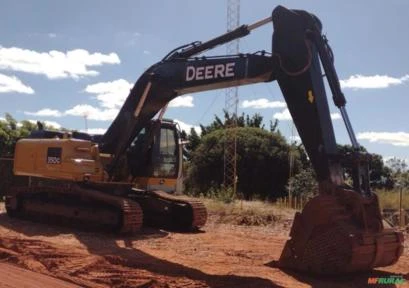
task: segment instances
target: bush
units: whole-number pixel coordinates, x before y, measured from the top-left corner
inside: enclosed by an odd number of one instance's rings
[[[229,224],[249,226],[262,226],[273,225],[282,219],[292,217],[293,211],[282,209],[268,202],[258,201],[247,201],[237,200],[227,204],[217,200],[211,199],[202,199],[207,208],[211,221],[218,224]]]
[[[289,146],[280,134],[267,131],[260,128],[250,127],[238,127],[236,132],[237,138],[237,174],[238,178],[237,191],[247,200],[257,197],[262,199],[269,198],[276,198],[286,195],[286,187],[289,176]],[[201,142],[197,148],[192,154],[191,160],[187,174],[186,182],[186,189],[196,196],[202,193],[206,194],[211,192],[218,193],[222,191],[220,188],[223,183],[224,167],[223,156],[225,140],[225,130],[215,130],[204,136]],[[299,160],[296,160],[295,171],[299,166]],[[225,195],[221,197],[229,197],[232,195]],[[296,159],[300,158],[296,154]]]
[[[301,171],[294,176],[290,178],[289,183],[287,187],[288,190],[291,189],[291,196],[296,197],[302,196],[307,198],[312,197],[318,194],[318,185],[315,174],[314,170],[312,168],[308,168]]]
[[[230,203],[234,201],[237,196],[236,194],[235,196],[233,189],[231,188],[226,189],[222,186],[218,189],[214,188],[210,188],[210,189],[206,194],[212,199],[213,199],[224,202],[225,203]]]

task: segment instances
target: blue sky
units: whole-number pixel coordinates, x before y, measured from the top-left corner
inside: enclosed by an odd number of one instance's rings
[[[135,1],[15,1],[2,0],[2,8],[0,12],[0,115],[9,112],[19,120],[27,119],[47,121],[57,126],[81,130],[85,129],[84,114],[88,117],[89,132],[101,132],[108,127],[127,95],[130,88],[146,68],[158,61],[174,47],[197,40],[205,41],[226,31],[226,1],[219,0],[199,1],[177,0]],[[347,109],[360,143],[370,151],[388,157],[395,156],[409,160],[409,39],[407,32],[409,25],[409,1],[293,1],[241,0],[240,24],[250,24],[271,14],[272,9],[279,4],[295,9],[305,9],[317,15],[321,20],[335,55],[335,63],[347,101]],[[262,114],[267,125],[270,120],[276,118],[280,120],[279,128],[287,138],[292,136],[291,122],[282,104],[283,98],[277,84],[273,82],[239,88],[239,113]],[[182,96],[173,101],[165,117],[176,119],[185,127],[209,123],[216,114],[221,116],[225,101],[223,89],[208,92]],[[240,41],[240,52],[271,51],[272,25],[266,25]],[[338,143],[350,143],[337,111],[330,100]],[[218,47],[206,55],[222,55],[226,53],[226,47]]]

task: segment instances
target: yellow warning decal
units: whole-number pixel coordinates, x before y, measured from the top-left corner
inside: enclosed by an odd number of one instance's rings
[[[314,101],[314,96],[312,92],[312,90],[308,90],[307,96],[307,100],[311,103],[315,102]]]

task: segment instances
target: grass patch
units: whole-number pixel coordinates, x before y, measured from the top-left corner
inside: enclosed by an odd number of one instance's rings
[[[249,201],[233,200],[234,197],[229,193],[225,193],[218,197],[213,196],[212,198],[201,198],[201,201],[206,205],[208,212],[210,221],[217,223],[251,226],[266,226],[271,225],[283,219],[292,219],[296,210],[287,207],[281,202],[274,203],[263,201]],[[379,190],[375,191],[379,199],[381,209],[399,209],[399,192],[398,188],[393,190]],[[409,190],[404,188],[402,199],[402,209],[409,209]]]
[[[381,208],[382,209],[399,209],[399,197],[400,199],[399,191],[398,189],[394,189],[392,190],[379,190],[375,191],[378,196]],[[402,200],[402,208],[405,209],[409,209],[409,193],[408,189],[403,189]]]
[[[210,217],[216,223],[232,224],[250,226],[266,226],[274,223],[282,219],[292,217],[294,210],[290,209],[280,208],[272,203],[260,201],[245,201],[235,200],[228,203],[218,200],[206,198],[202,200],[206,206]]]

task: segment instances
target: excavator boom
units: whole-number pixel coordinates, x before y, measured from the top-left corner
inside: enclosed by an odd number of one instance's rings
[[[119,158],[142,128],[171,100],[182,94],[261,82],[274,80],[272,68],[272,57],[255,54],[242,55],[244,56],[204,57],[197,59],[172,59],[154,65],[145,72],[137,81],[116,118],[101,139],[100,146],[103,152],[114,154]],[[117,164],[114,159],[110,171],[114,171]]]

